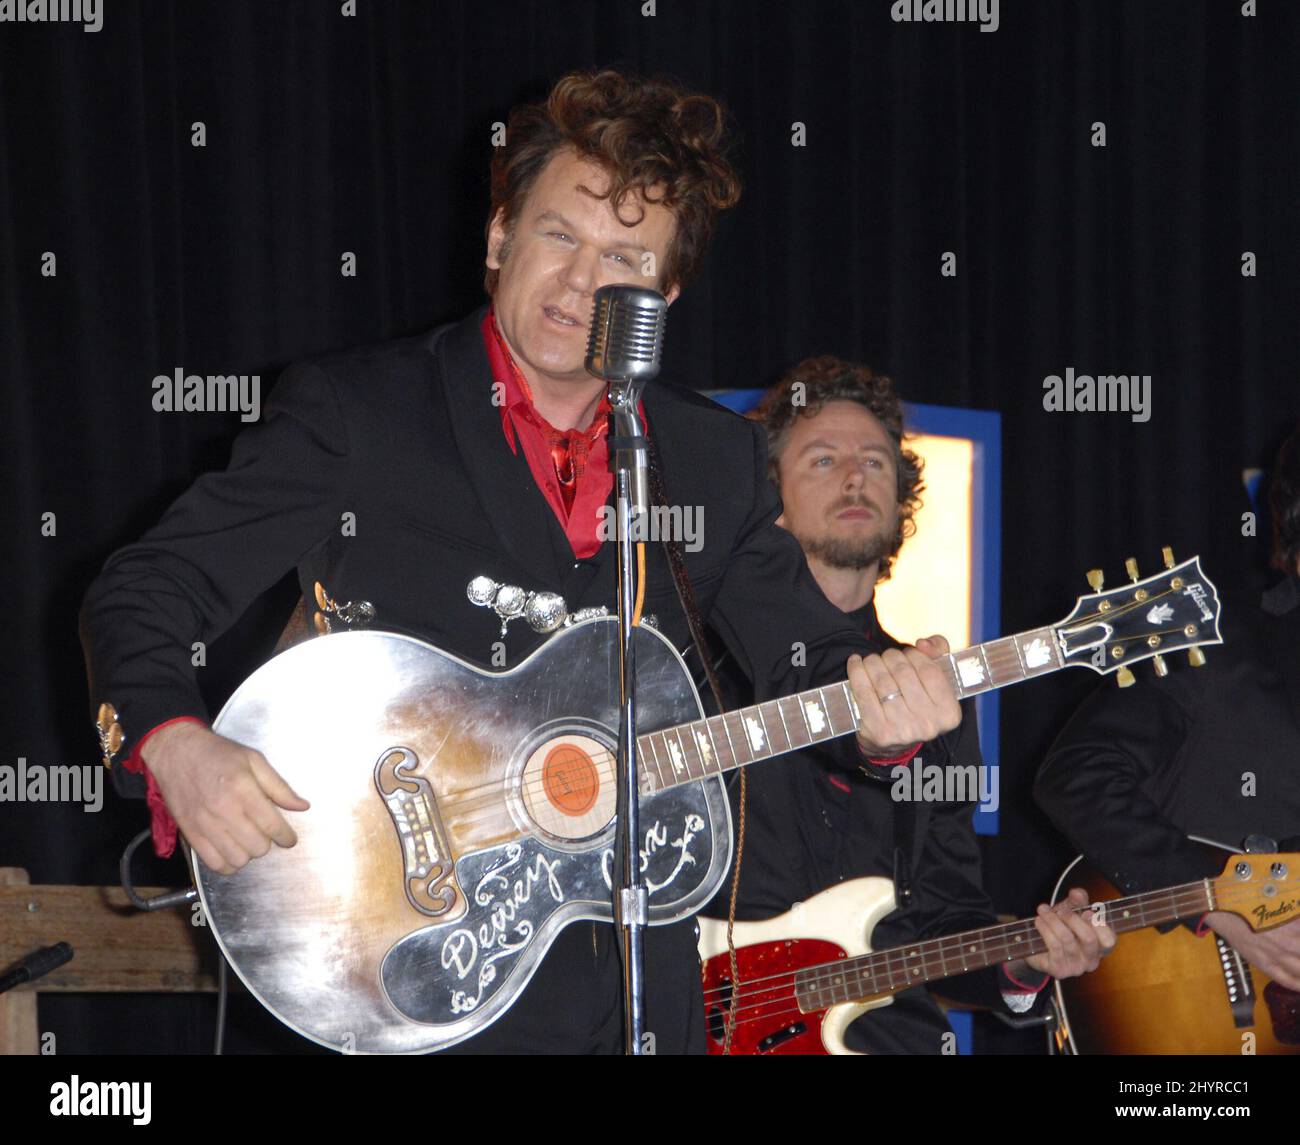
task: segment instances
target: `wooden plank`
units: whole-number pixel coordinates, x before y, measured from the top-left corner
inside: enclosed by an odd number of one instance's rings
[[[36,994],[29,989],[19,988],[0,994],[0,1055],[24,1054],[33,1056],[39,1052]],[[19,868],[0,868],[0,891],[13,887],[21,889],[28,881],[28,872]],[[0,967],[7,967],[9,963],[24,955],[13,958],[0,957]]]
[[[36,949],[66,940],[75,950],[74,959],[33,985],[40,992],[210,992],[216,990],[216,944],[205,927],[192,925],[193,911],[185,907],[150,913],[135,910],[120,887],[27,885],[26,871],[0,867],[0,966],[8,966]],[[0,998],[33,994],[33,986],[23,987]],[[137,888],[145,898],[164,892],[165,888]]]

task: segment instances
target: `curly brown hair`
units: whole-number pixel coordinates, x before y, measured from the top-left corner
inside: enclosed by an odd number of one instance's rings
[[[545,101],[514,107],[508,118],[505,146],[497,149],[491,162],[491,198],[487,228],[500,210],[507,237],[500,257],[508,257],[510,240],[526,195],[554,153],[566,147],[601,166],[610,177],[605,194],[626,226],[636,226],[645,213],[627,222],[621,215],[625,200],[636,192],[647,201],[661,203],[676,216],[676,229],[659,276],[662,292],[685,285],[697,274],[719,213],[735,205],[741,194],[740,180],[729,158],[727,112],[713,97],[689,91],[668,77],[638,78],[608,70],[568,73],[555,84]],[[499,271],[487,269],[484,288],[494,294]]]
[[[924,461],[904,444],[905,430],[902,404],[890,378],[828,354],[806,359],[792,368],[768,390],[752,415],[766,430],[769,450],[769,476],[780,487],[779,462],[796,418],[816,415],[831,401],[850,401],[860,405],[880,421],[892,442],[897,483],[898,525],[889,553],[880,560],[878,580],[888,579],[893,561],[906,538],[915,533],[915,515],[922,503]]]

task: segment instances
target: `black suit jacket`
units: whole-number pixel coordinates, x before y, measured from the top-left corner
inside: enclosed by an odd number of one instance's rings
[[[1207,664],[1199,669],[1177,664],[1163,680],[1151,674],[1122,692],[1108,680],[1078,711],[1054,744],[1038,775],[1034,796],[1060,830],[1125,894],[1152,890],[1222,873],[1223,860],[1186,841],[1189,832],[1237,848],[1248,834],[1259,833],[1280,841],[1300,834],[1300,579],[1292,576],[1258,599],[1224,600],[1221,631],[1226,643],[1206,649]]]
[[[616,557],[611,543],[590,560],[578,561],[522,456],[506,444],[480,328],[485,309],[422,336],[324,357],[288,368],[266,405],[266,417],[237,438],[227,470],[202,476],[141,540],[114,553],[85,599],[81,623],[91,678],[91,703],[113,702],[130,741],[172,716],[208,717],[191,665],[192,643],[217,638],[265,590],[295,565],[307,599],[318,579],[337,602],[367,600],[376,607],[375,627],[412,633],[467,660],[490,664],[500,620],[466,598],[466,584],[475,576],[561,594],[570,608],[615,604]],[[702,510],[703,547],[684,557],[704,615],[752,680],[759,700],[844,677],[844,659],[871,646],[820,593],[792,536],[773,524],[781,505],[766,476],[766,450],[760,428],[692,392],[657,382],[644,393],[646,421],[661,458],[668,501]],[[562,936],[519,1002],[493,1029],[512,1030],[512,1019],[542,993],[619,995],[602,927],[586,939]],[[472,1039],[495,1048],[605,1048],[604,1034],[587,1044],[593,1024],[618,1026],[607,1011],[573,1014],[573,1036],[560,1033],[562,1019],[541,1005],[532,1024],[519,1020],[519,1036]],[[645,613],[658,615],[662,631],[681,649],[689,637],[661,547],[648,545]],[[690,942],[679,938],[664,975],[698,999],[698,976]],[[516,620],[504,640],[509,665],[523,659],[544,638]],[[687,1045],[675,1032],[687,1012],[684,1002],[657,1026],[660,1052]],[[845,767],[856,759],[850,737],[838,749]],[[588,990],[593,957],[600,982]]]

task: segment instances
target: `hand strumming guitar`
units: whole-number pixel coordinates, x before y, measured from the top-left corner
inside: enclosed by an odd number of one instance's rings
[[[295,793],[259,751],[247,748],[196,723],[179,723],[159,730],[145,745],[141,754],[182,834],[206,866],[219,874],[232,874],[253,859],[267,854],[272,844],[291,848],[298,840],[278,808],[302,812],[311,805]]]

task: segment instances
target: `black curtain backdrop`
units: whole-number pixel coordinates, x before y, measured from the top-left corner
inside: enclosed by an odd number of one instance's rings
[[[1242,469],[1262,465],[1300,412],[1299,5],[1265,0],[1248,16],[1239,0],[1002,0],[996,33],[963,23],[894,23],[889,0],[763,4],[627,0],[479,3],[343,0],[104,0],[103,26],[0,23],[0,362],[5,440],[3,608],[9,639],[0,763],[71,764],[97,760],[75,620],[80,598],[109,551],[140,534],[200,472],[225,464],[238,414],[154,412],[151,380],[160,373],[259,374],[264,398],[280,368],[297,357],[420,331],[479,304],[492,125],[569,69],[602,65],[671,73],[725,100],[736,120],[747,192],[722,225],[703,275],[671,310],[665,375],[702,388],[755,387],[809,353],[835,353],[891,373],[908,400],[999,410],[1004,421],[1002,626],[1019,631],[1063,616],[1097,564],[1117,582],[1127,555],[1152,572],[1162,544],[1201,555],[1221,587],[1261,582],[1267,542],[1243,534]],[[1046,893],[1066,850],[1029,804],[1029,781],[1045,747],[1096,678],[1072,671],[1002,693],[1003,834],[988,846],[988,875],[999,908],[1022,913]],[[0,866],[26,866],[35,882],[107,883],[143,809],[109,798],[98,815],[65,805],[0,804]],[[65,998],[42,999],[42,1029],[56,1033],[59,1052],[206,1051],[213,1023],[212,998]],[[1070,367],[1081,373],[1151,375],[1151,420],[1136,424],[1126,413],[1046,412],[1042,379]],[[204,680],[214,704],[267,653],[293,600],[287,583],[210,650]],[[307,1049],[246,1001],[235,1005],[234,1048]],[[178,883],[181,864],[140,863],[142,881]],[[1038,1048],[981,1025],[984,1049]],[[956,277],[940,274],[945,251],[956,255]],[[340,274],[344,252],[355,253],[356,276]],[[1254,252],[1258,273],[1242,276],[1243,253]]]

